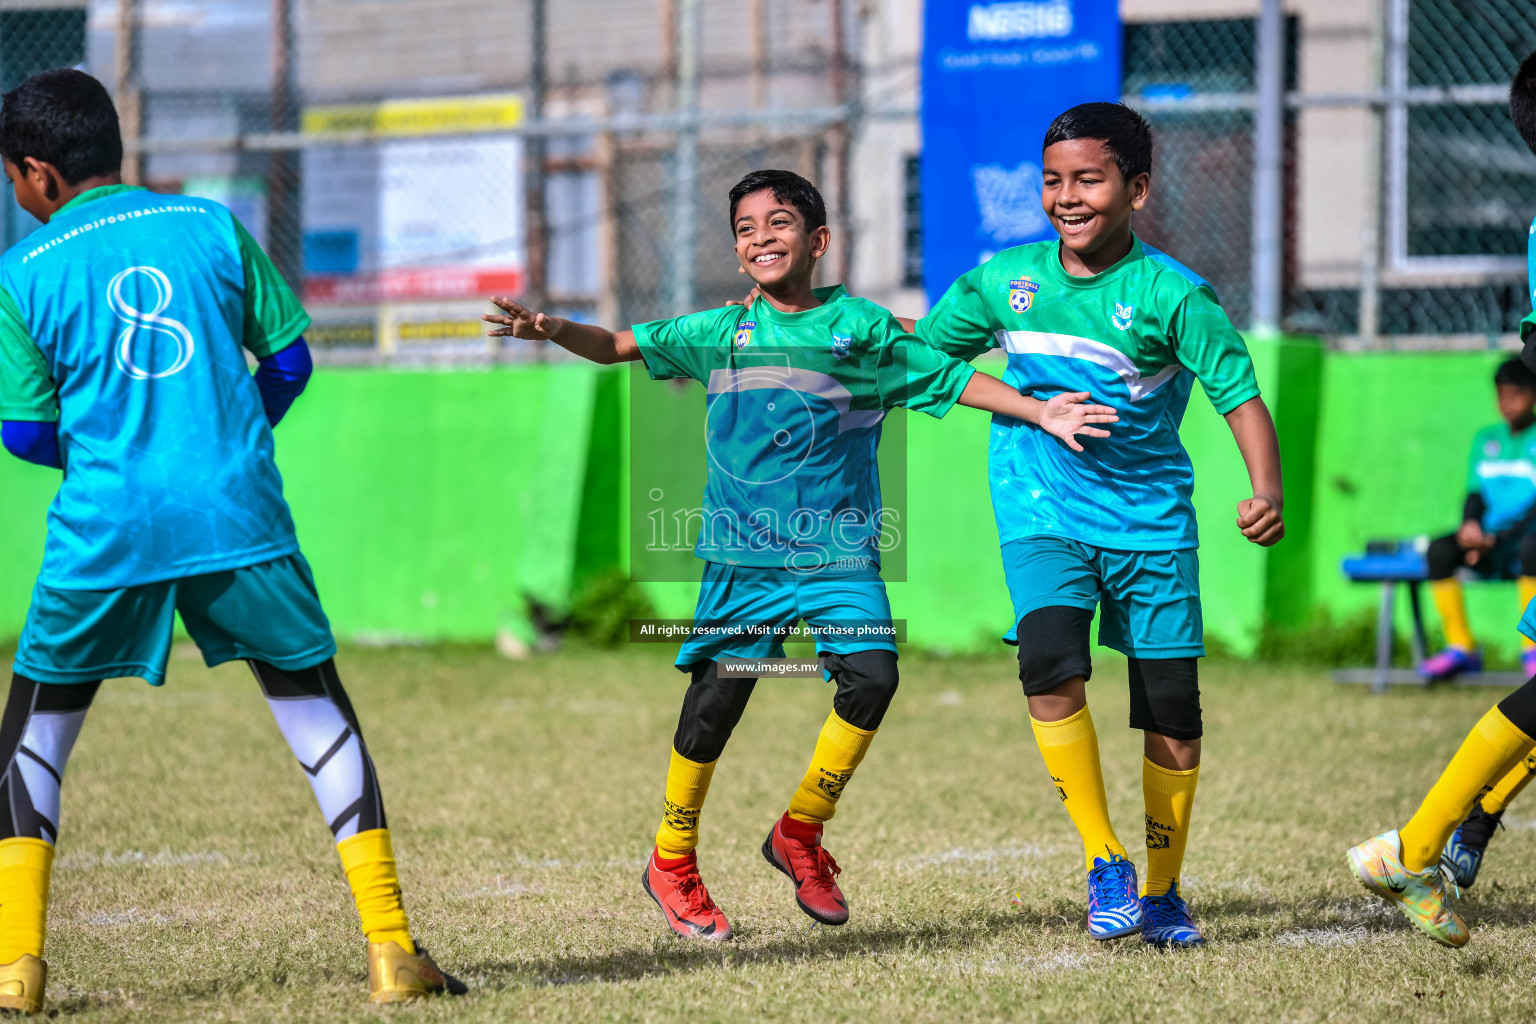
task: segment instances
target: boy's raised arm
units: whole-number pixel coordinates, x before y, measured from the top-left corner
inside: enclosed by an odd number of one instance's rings
[[[1278,439],[1272,418],[1261,397],[1253,397],[1225,414],[1247,468],[1253,491],[1253,498],[1239,502],[1237,525],[1246,538],[1262,546],[1271,546],[1284,536],[1282,513],[1283,487]]]
[[[552,341],[576,355],[600,364],[612,364],[640,359],[640,351],[632,331],[611,332],[600,326],[580,323],[529,310],[509,298],[493,297],[489,300],[507,314],[484,314],[481,320],[501,326],[487,333],[492,337],[510,336],[525,340]]]

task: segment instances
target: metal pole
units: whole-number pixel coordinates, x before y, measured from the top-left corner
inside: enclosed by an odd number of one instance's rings
[[[671,208],[673,229],[669,295],[671,315],[679,315],[694,312],[694,257],[696,242],[695,192],[698,167],[698,58],[700,23],[700,0],[677,0],[677,105],[680,121],[676,142]]]
[[[301,216],[299,206],[299,155],[294,152],[273,151],[267,158],[267,213],[266,248],[280,272],[293,287],[299,288],[302,276]],[[293,131],[299,127],[294,49],[293,0],[272,0],[272,71],[270,125],[273,131]]]
[[[118,0],[116,32],[114,42],[115,79],[114,84],[114,101],[119,113],[121,132],[125,140],[139,138],[142,134],[141,97],[137,82],[138,44],[138,0]],[[122,172],[124,181],[131,185],[142,184],[143,154],[129,147],[123,163]]]
[[[1285,23],[1281,0],[1262,0],[1257,37],[1256,83],[1257,103],[1254,128],[1255,169],[1253,198],[1252,329],[1256,334],[1275,334],[1280,330],[1283,281],[1283,154]]]
[[[527,283],[525,289],[526,300],[539,309],[545,304],[547,289],[547,225],[545,160],[546,142],[544,136],[529,136],[524,138],[525,167]],[[541,122],[545,116],[547,96],[547,0],[532,0],[530,33],[532,48],[529,87],[529,113],[532,120]]]

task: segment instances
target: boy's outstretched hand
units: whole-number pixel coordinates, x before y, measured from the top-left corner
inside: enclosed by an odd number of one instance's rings
[[[1044,402],[1039,411],[1038,427],[1060,439],[1074,451],[1083,452],[1083,447],[1076,439],[1076,435],[1101,438],[1111,436],[1109,431],[1088,425],[1119,422],[1117,412],[1113,407],[1089,403],[1090,392],[1060,393]]]
[[[566,324],[565,320],[529,310],[512,300],[504,297],[491,297],[490,301],[508,315],[482,314],[482,321],[502,325],[497,329],[489,331],[487,336],[496,337],[510,336],[525,340],[547,341],[553,339]]]
[[[1269,498],[1257,496],[1238,503],[1238,514],[1237,525],[1244,536],[1260,546],[1271,546],[1284,537],[1284,527],[1280,506]]]

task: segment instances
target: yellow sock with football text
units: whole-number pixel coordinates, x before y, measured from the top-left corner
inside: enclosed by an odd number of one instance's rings
[[[1433,600],[1441,619],[1443,632],[1448,645],[1466,651],[1474,650],[1475,643],[1466,611],[1463,590],[1460,581],[1453,577],[1448,579],[1431,581],[1430,586]]]
[[[1200,766],[1187,770],[1178,770],[1164,768],[1143,757],[1143,776],[1147,855],[1147,872],[1141,895],[1163,895],[1178,881],[1184,855]]]
[[[1083,841],[1088,869],[1093,869],[1095,858],[1126,857],[1125,849],[1116,836],[1110,823],[1096,733],[1087,705],[1079,711],[1060,721],[1044,722],[1031,718],[1032,727],[1041,754],[1058,793]]]
[[[694,851],[698,843],[699,818],[717,762],[700,763],[689,760],[672,749],[665,791],[663,816],[655,838],[657,854],[661,859],[670,860],[685,857]]]
[[[1438,862],[1447,839],[1468,815],[1475,800],[1488,788],[1506,775],[1536,744],[1532,739],[1512,724],[1496,705],[1488,711],[1470,732],[1410,821],[1400,829],[1402,863],[1410,871],[1421,871]]]
[[[44,949],[48,898],[54,846],[43,840],[26,836],[0,840],[0,964],[12,964],[25,953],[41,959]]]
[[[1501,813],[1529,783],[1536,774],[1536,749],[1529,753],[1481,798],[1480,803],[1484,811],[1490,814]]]
[[[818,738],[811,762],[789,805],[788,813],[791,818],[807,824],[823,824],[834,816],[837,802],[847,783],[867,752],[877,731],[860,729],[845,722],[834,711],[829,714]]]
[[[416,948],[409,934],[408,921],[401,902],[401,892],[388,828],[379,828],[358,833],[336,844],[360,916],[361,928],[370,943],[396,942],[409,954],[416,954]]]

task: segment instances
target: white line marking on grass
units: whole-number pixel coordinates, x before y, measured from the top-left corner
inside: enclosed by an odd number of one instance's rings
[[[54,870],[79,870],[103,867],[138,866],[167,867],[183,867],[197,865],[210,865],[227,866],[236,862],[249,864],[257,862],[258,858],[253,854],[239,854],[233,857],[218,851],[197,851],[180,853],[167,851],[150,854],[139,851],[127,851],[120,853],[93,854],[89,853],[71,853],[60,856],[54,866]]]
[[[78,919],[84,924],[101,927],[115,927],[138,926],[146,924],[166,924],[175,920],[172,916],[159,913],[145,913],[134,907],[122,912],[101,912],[82,916]]]
[[[463,891],[462,895],[468,898],[497,897],[531,895],[543,894],[544,889],[539,886],[530,885],[513,880],[505,880],[498,876],[492,885],[484,886],[475,889]]]
[[[1024,844],[1017,846],[983,849],[954,848],[946,851],[903,858],[891,861],[876,861],[874,866],[919,869],[933,867],[964,866],[974,865],[991,866],[999,863],[1041,859],[1059,854],[1065,848],[1053,845],[1035,844]]]
[[[1383,936],[1379,933],[1372,933],[1359,926],[1346,928],[1342,927],[1306,929],[1285,932],[1275,937],[1274,942],[1277,946],[1296,948],[1311,946],[1327,947],[1338,946],[1353,946],[1363,942],[1379,940]]]

